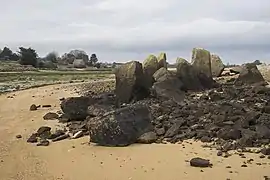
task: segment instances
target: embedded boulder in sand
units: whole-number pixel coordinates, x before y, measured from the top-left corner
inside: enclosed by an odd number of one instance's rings
[[[90,134],[90,142],[96,143],[103,146],[126,146],[136,142],[144,133],[152,131],[153,129],[151,122],[151,116],[148,108],[144,105],[134,104],[127,107],[121,108],[107,113],[102,116],[97,117],[89,119],[88,126]]]

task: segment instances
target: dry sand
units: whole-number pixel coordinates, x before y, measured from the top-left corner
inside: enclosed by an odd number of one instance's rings
[[[260,159],[258,154],[246,154],[247,159],[242,159],[237,155],[227,158],[218,157],[215,150],[206,149],[202,148],[200,143],[196,142],[179,144],[174,145],[170,144],[135,145],[122,148],[112,148],[100,147],[88,144],[89,138],[87,137],[75,140],[65,140],[51,144],[47,147],[38,147],[32,144],[26,143],[27,137],[42,125],[48,124],[54,126],[56,122],[52,121],[48,122],[43,120],[41,116],[50,111],[55,112],[60,109],[59,104],[59,98],[77,95],[71,90],[64,90],[64,85],[55,85],[6,94],[0,96],[0,180],[131,180],[177,180],[181,179],[190,180],[224,180],[228,179],[237,180],[263,180],[265,176],[270,176],[270,159]],[[213,168],[206,168],[206,169],[190,167],[188,162],[184,161],[197,156],[210,159],[213,164]],[[37,104],[51,104],[52,108],[46,109],[42,109],[32,112],[29,111],[29,106],[34,103]],[[255,160],[245,168],[241,168],[242,162],[252,158]],[[21,134],[23,138],[19,139],[14,138],[17,134]],[[16,95],[11,99],[6,97],[12,94]],[[225,166],[231,166],[230,170]],[[255,164],[262,163],[261,166]]]

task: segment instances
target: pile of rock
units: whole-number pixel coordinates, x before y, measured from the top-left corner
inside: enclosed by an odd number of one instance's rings
[[[116,86],[115,93],[106,93],[84,97],[75,97],[66,99],[62,101],[61,106],[64,114],[58,119],[63,122],[69,122],[68,126],[69,132],[75,134],[81,131],[85,134],[90,134],[90,141],[105,146],[126,146],[133,143],[150,143],[154,142],[159,143],[169,142],[174,143],[188,139],[194,138],[205,142],[213,142],[212,145],[222,151],[248,147],[259,147],[269,145],[270,141],[270,89],[264,86],[265,82],[257,68],[251,64],[244,64],[243,68],[235,82],[230,84],[217,84],[213,79],[213,74],[211,62],[219,62],[220,58],[203,49],[194,49],[191,64],[184,59],[178,58],[177,72],[171,72],[166,69],[166,56],[163,52],[157,59],[154,55],[150,55],[142,64],[138,62],[134,61],[125,64],[118,68],[116,72]],[[215,68],[215,76],[221,75],[223,67]],[[263,152],[270,152],[267,148]]]

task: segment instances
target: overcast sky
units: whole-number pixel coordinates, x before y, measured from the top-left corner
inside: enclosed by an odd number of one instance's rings
[[[224,62],[239,63],[260,59],[270,63],[270,0],[75,0],[0,0],[1,7],[0,47],[8,46],[14,50],[19,46],[30,46],[38,51],[39,56],[43,56],[50,51],[56,51],[61,54],[72,49],[84,49],[88,54],[95,53],[101,61],[115,61],[142,60],[150,53],[166,52],[170,62],[174,62],[177,56],[190,59],[192,47],[202,47],[221,56]]]

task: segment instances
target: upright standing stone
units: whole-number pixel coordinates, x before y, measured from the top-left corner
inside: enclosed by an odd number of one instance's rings
[[[198,73],[201,73],[205,75],[209,78],[212,78],[211,63],[211,56],[210,52],[202,48],[194,48],[192,52],[192,66],[195,68]]]
[[[162,68],[163,67],[167,69],[167,64],[166,59],[167,61],[166,54],[167,53],[160,53],[157,59],[158,63],[158,69]]]
[[[184,89],[189,90],[199,90],[203,89],[203,88],[200,81],[199,80],[196,70],[193,67],[188,61],[182,58],[177,58],[176,62],[177,64],[177,74],[178,78],[180,78],[183,84],[184,88]]]
[[[132,61],[122,65],[122,66],[116,69],[115,75],[116,79],[116,91],[115,89],[116,94],[116,98],[118,103],[127,103],[131,101],[132,100],[138,100],[142,99],[148,95],[148,89],[146,88],[144,76],[142,67],[141,63],[140,63],[136,61]]]
[[[215,77],[219,77],[223,71],[225,67],[221,59],[218,55],[214,54],[211,54],[211,66],[212,76]]]
[[[143,70],[145,78],[146,86],[148,88],[149,88],[153,85],[154,81],[153,75],[158,69],[158,62],[156,56],[152,55],[149,55],[147,59],[143,62]]]

